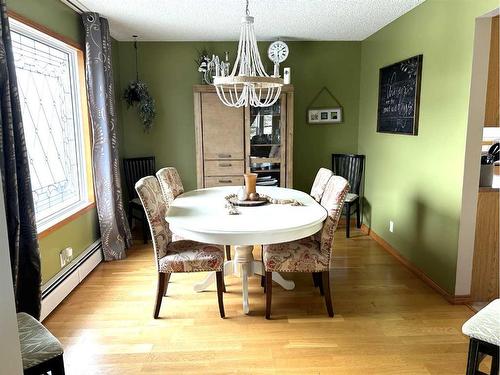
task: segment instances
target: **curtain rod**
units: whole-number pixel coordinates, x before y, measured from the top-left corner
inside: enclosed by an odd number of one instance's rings
[[[63,3],[78,13],[82,13],[90,11],[85,7],[85,6],[78,1],[76,0],[59,0]]]

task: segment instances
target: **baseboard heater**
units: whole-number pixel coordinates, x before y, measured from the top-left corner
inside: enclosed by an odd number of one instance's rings
[[[77,285],[81,283],[86,276],[103,260],[101,240],[97,240],[84,251],[68,265],[46,283],[42,287],[41,320],[43,321],[71,292]]]

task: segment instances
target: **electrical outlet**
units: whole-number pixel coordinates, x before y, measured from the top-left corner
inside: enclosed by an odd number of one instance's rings
[[[392,234],[394,231],[394,223],[391,219],[391,221],[389,221],[389,230]]]
[[[73,249],[70,247],[68,247],[60,251],[60,258],[61,268],[65,266],[70,262],[71,262],[73,255]]]

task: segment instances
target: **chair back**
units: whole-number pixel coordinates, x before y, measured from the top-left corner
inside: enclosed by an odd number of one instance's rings
[[[149,176],[141,178],[135,185],[135,188],[144,208],[151,232],[153,247],[155,252],[157,269],[159,269],[159,260],[165,256],[167,252],[167,248],[172,239],[172,235],[165,217],[167,210],[167,206],[158,181],[155,176]]]
[[[329,180],[333,175],[332,171],[326,168],[320,168],[317,173],[312,186],[310,195],[319,203],[323,195],[327,184]]]
[[[163,195],[168,207],[169,207],[175,198],[184,192],[183,184],[176,168],[172,167],[166,167],[159,170],[156,175],[160,184]]]
[[[127,191],[130,200],[137,198],[137,193],[134,188],[137,181],[146,176],[154,175],[156,169],[155,166],[155,159],[154,155],[149,157],[145,157],[131,158],[123,159],[124,172]]]
[[[328,215],[323,225],[321,236],[321,243],[320,251],[330,259],[331,253],[333,248],[334,236],[342,211],[344,202],[347,194],[350,188],[348,181],[343,177],[334,175],[330,179],[327,184],[320,204],[326,209]]]
[[[359,195],[360,188],[364,166],[365,159],[365,155],[347,154],[332,154],[332,169],[334,174],[340,176],[344,177],[349,183],[351,187],[351,192],[355,194]]]

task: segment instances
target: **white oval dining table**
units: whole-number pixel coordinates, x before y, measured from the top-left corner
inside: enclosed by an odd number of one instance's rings
[[[256,207],[237,207],[240,213],[236,215],[229,215],[225,207],[226,203],[225,197],[230,194],[237,193],[241,187],[230,186],[193,190],[180,195],[172,203],[166,215],[166,220],[169,224],[171,231],[185,238],[201,242],[223,245],[235,245],[235,258],[224,263],[224,275],[236,275],[242,278],[243,312],[249,314],[248,290],[248,277],[254,274],[263,275],[265,271],[261,261],[254,259],[252,250],[255,244],[270,244],[291,241],[312,235],[320,230],[327,215],[327,211],[309,195],[300,191],[286,188],[258,186],[257,192],[276,199],[295,199],[304,206],[294,206],[287,204],[268,204]],[[293,281],[285,280],[278,272],[273,272],[273,280],[287,290],[292,290],[295,286]],[[194,290],[198,292],[207,289],[216,279],[213,271],[205,280],[195,285]]]

